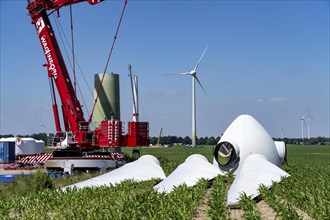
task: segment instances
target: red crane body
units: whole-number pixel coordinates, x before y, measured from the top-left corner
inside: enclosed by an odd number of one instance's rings
[[[93,132],[89,130],[89,123],[85,120],[81,106],[75,92],[58,44],[48,17],[47,10],[59,10],[61,7],[85,1],[87,0],[36,0],[34,1],[30,0],[27,7],[32,20],[32,24],[34,24],[47,61],[46,65],[53,92],[54,94],[53,82],[55,82],[61,101],[65,131],[72,132],[73,143],[69,147],[83,149],[93,149],[97,144],[93,138]],[[61,129],[57,106],[54,96],[53,101],[53,108],[55,121],[56,131],[61,134]],[[100,0],[88,0],[89,3],[94,5],[102,1]]]
[[[67,69],[53,30],[47,12],[49,10],[57,11],[62,7],[85,1],[93,5],[99,3],[104,0],[28,0],[28,4],[27,8],[37,32],[47,63],[44,65],[47,69],[51,88],[53,108],[56,130],[56,134],[54,140],[55,145],[59,147],[81,151],[93,151],[97,149],[103,148],[125,146],[145,146],[149,145],[149,128],[147,122],[133,122],[129,123],[129,134],[124,137],[122,134],[122,122],[113,120],[105,120],[101,122],[101,126],[92,131],[90,130],[89,125],[90,121],[85,120],[81,106],[77,97]],[[61,107],[63,115],[63,120],[65,131],[64,133],[61,128],[58,110],[55,95],[54,82],[61,100]]]

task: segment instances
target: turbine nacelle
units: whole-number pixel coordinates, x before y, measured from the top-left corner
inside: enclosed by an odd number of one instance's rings
[[[185,162],[178,167],[165,179],[154,187],[159,192],[170,192],[176,187],[182,184],[186,184],[193,187],[202,178],[210,180],[214,178],[218,175],[223,175],[226,173],[231,172],[235,174],[235,178],[228,192],[227,203],[228,207],[234,207],[238,206],[238,202],[241,195],[243,193],[254,198],[260,194],[258,190],[261,184],[271,188],[272,182],[278,182],[282,179],[280,178],[290,176],[279,167],[286,161],[286,147],[284,142],[274,142],[265,129],[250,115],[241,115],[227,128],[213,152],[214,159],[213,166],[208,162],[206,158],[201,155],[193,155],[187,158]]]
[[[189,75],[194,76],[192,77],[196,77],[197,72],[195,70],[191,70],[189,73]],[[188,74],[187,73],[187,75],[188,75]]]
[[[250,115],[241,115],[232,122],[226,130],[213,151],[214,160],[213,164],[221,169],[222,171],[235,173],[239,169],[246,158],[253,154],[258,154],[262,155],[270,162],[279,167],[284,163],[285,159],[286,146],[284,142],[274,142],[273,140],[266,130]]]
[[[261,184],[265,185],[267,187],[271,187],[273,182],[278,182],[282,179],[280,178],[290,176],[280,168],[286,161],[286,147],[284,142],[278,141],[274,142],[266,130],[250,115],[241,115],[232,122],[226,130],[216,146],[213,153],[213,165],[215,166],[225,173],[231,172],[236,175],[233,183],[228,192],[227,205],[231,207],[237,207],[240,195],[243,193],[254,198],[260,194],[258,190]]]

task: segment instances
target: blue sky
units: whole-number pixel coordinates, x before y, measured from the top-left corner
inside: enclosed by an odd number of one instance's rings
[[[121,119],[125,122],[131,121],[132,103],[130,84],[128,76],[128,63],[133,65],[133,74],[139,75],[140,113],[140,120],[150,122],[150,136],[157,136],[162,126],[164,135],[191,136],[191,78],[186,76],[166,76],[165,74],[190,71],[207,45],[208,49],[199,67],[198,77],[208,94],[208,96],[197,86],[197,136],[219,136],[239,114],[250,114],[256,118],[273,137],[281,137],[281,131],[287,137],[301,137],[301,123],[300,119],[303,115],[307,118],[309,109],[314,119],[310,120],[312,136],[329,136],[329,1],[138,1],[130,0],[128,4],[108,71],[120,74],[121,110]],[[47,74],[42,64],[46,62],[36,32],[27,15],[26,1],[1,1],[1,83],[0,134],[29,134],[42,131],[51,132],[55,131]],[[104,2],[95,6],[84,3],[74,5],[73,10],[75,45],[76,56],[90,87],[93,87],[93,74],[103,72],[123,3],[117,0]],[[70,40],[70,24],[68,8],[62,8],[59,20]],[[90,113],[93,100],[78,70],[78,82],[83,90],[83,94]],[[57,35],[53,16],[50,17]],[[85,119],[90,116],[85,110]],[[305,138],[307,135],[307,127],[305,127]]]

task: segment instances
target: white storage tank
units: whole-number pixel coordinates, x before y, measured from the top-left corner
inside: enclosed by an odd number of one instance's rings
[[[30,155],[34,155],[39,154],[44,152],[45,143],[41,140],[37,140],[32,138],[26,138],[13,137],[9,138],[4,138],[0,139],[0,141],[7,142],[14,142],[15,144],[15,155],[17,156]]]

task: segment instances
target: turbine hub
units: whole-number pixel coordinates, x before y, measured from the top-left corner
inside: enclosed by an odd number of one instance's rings
[[[195,76],[196,76],[197,72],[195,70],[191,70],[190,73],[190,75]]]

